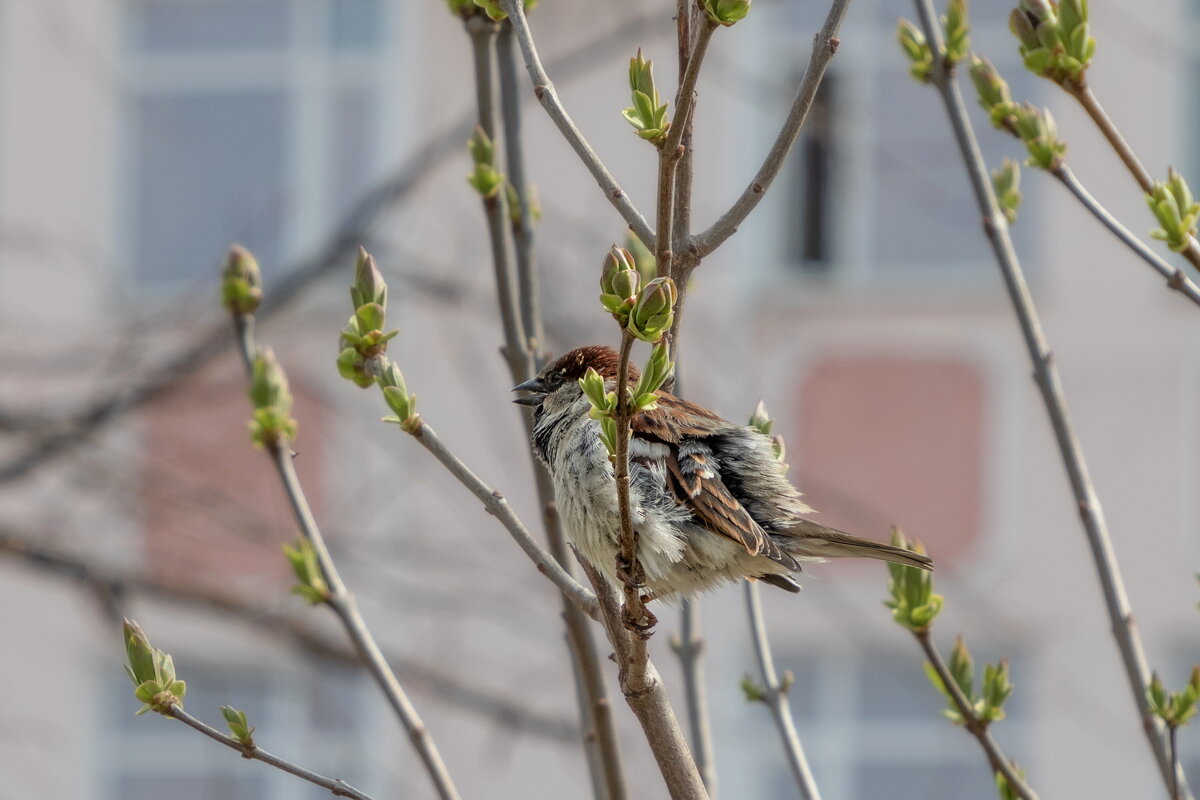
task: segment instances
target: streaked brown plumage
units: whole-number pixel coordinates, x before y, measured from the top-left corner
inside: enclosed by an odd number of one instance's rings
[[[731,423],[703,407],[660,390],[657,408],[634,415],[630,447],[631,509],[639,536],[639,560],[646,572],[648,589],[657,597],[687,594],[744,578],[756,578],[794,592],[800,588],[790,576],[805,561],[859,555],[931,570],[930,558],[892,546],[861,539],[802,517],[812,512],[785,476],[784,467],[775,459],[771,441],[755,429]],[[585,557],[600,571],[615,581],[619,527],[612,465],[599,439],[597,422],[588,416],[590,406],[577,381],[592,367],[612,386],[617,376],[618,356],[610,347],[590,346],[568,352],[518,389],[532,393],[515,401],[536,407],[532,445],[554,479],[557,506],[566,531]],[[631,366],[630,382],[638,375]]]

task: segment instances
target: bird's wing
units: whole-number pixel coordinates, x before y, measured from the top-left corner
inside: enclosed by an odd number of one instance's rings
[[[656,409],[639,413],[632,420],[633,436],[643,443],[630,449],[636,459],[642,452],[652,458],[662,458],[665,462],[666,487],[674,496],[678,504],[686,506],[692,513],[696,523],[743,546],[751,555],[761,555],[792,569],[800,568],[796,560],[781,550],[722,481],[717,458],[705,440],[728,423],[706,409],[663,392]]]

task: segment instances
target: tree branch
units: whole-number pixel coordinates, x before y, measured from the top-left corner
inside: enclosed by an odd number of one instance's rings
[[[224,734],[186,713],[179,704],[171,704],[168,716],[179,721],[206,736],[240,753],[245,758],[260,761],[325,789],[336,796],[353,798],[355,800],[373,800],[370,796],[354,788],[343,780],[328,778],[299,766],[268,752],[253,744],[244,744],[233,737]]]
[[[405,729],[435,789],[442,800],[458,800],[459,796],[447,769],[429,732],[383,655],[360,613],[354,598],[347,590],[326,545],[294,468],[292,452],[288,440],[284,437],[271,443],[267,447],[304,538],[311,544],[329,588],[329,598],[325,601],[342,623],[357,650]],[[233,318],[243,362],[253,366],[256,353],[250,315],[234,314]]]
[[[1093,557],[1113,633],[1143,729],[1165,784],[1170,787],[1173,771],[1160,725],[1150,710],[1145,689],[1151,678],[1141,642],[1134,627],[1132,613],[1099,501],[1070,418],[1057,369],[1042,329],[1004,218],[1000,210],[960,92],[942,58],[935,58],[932,78],[945,107],[984,222],[984,229],[1002,274],[1034,371],[1034,378],[1047,412]],[[913,0],[925,34],[935,53],[944,53],[943,38],[931,0]]]
[[[913,631],[914,636],[922,647],[930,664],[938,676],[963,720],[965,729],[976,738],[984,752],[994,772],[1003,775],[1012,790],[1023,800],[1038,800],[1038,796],[1018,774],[990,733],[987,723],[977,716],[972,705],[961,689],[927,631]]]
[[[820,793],[796,730],[785,688],[777,676],[763,614],[758,583],[747,580],[744,589],[757,660],[765,692],[764,701],[770,709],[782,742],[794,778],[803,800],[820,800]]]
[[[736,231],[738,227],[760,202],[780,170],[803,125],[826,70],[840,43],[838,32],[851,0],[834,0],[821,31],[815,36],[811,56],[788,116],[773,145],[754,178],[730,209],[705,231],[693,237],[688,249],[691,256],[698,260],[711,253]]]
[[[487,512],[497,518],[542,574],[546,575],[577,607],[593,619],[597,619],[598,609],[595,595],[575,580],[538,544],[512,509],[507,500],[501,493],[490,488],[444,445],[434,430],[421,419],[413,428],[411,435],[441,462],[458,481],[480,500]]]
[[[165,602],[181,604],[228,617],[252,626],[257,630],[293,644],[305,653],[334,662],[359,667],[365,666],[358,654],[310,627],[299,623],[293,616],[270,610],[242,595],[220,591],[210,587],[178,582],[156,573],[135,574],[115,571],[70,553],[32,541],[32,536],[14,533],[0,526],[0,555],[17,559],[34,568],[66,578],[118,599],[130,593]],[[530,709],[527,703],[509,700],[478,684],[477,680],[465,681],[447,672],[443,665],[433,666],[393,652],[386,657],[404,672],[437,694],[447,704],[488,719],[508,729],[516,728],[560,744],[577,734],[577,728],[566,720],[542,715]]]
[[[566,112],[539,58],[520,0],[500,0],[501,6],[510,19],[538,100],[604,192],[605,196],[626,222],[634,233],[651,250],[655,250],[655,238],[647,222],[621,188]]]
[[[641,726],[672,800],[709,800],[708,796],[659,674],[647,657],[641,689],[635,691],[629,686],[623,673],[621,679],[625,699]],[[600,617],[614,650],[614,658],[625,673],[625,666],[633,658],[637,642],[645,643],[640,636],[629,631],[624,622],[624,612],[612,586],[586,559],[579,558],[579,563],[595,590],[600,610]]]
[[[1058,168],[1051,170],[1051,174],[1071,192],[1082,205],[1131,250],[1148,265],[1165,278],[1168,288],[1178,292],[1200,306],[1200,288],[1185,276],[1181,269],[1165,261],[1127,229],[1090,194],[1070,169],[1064,164]]]
[[[527,347],[534,355],[535,367],[540,365],[546,345],[545,334],[540,305],[540,281],[534,246],[534,233],[530,189],[526,175],[522,136],[522,125],[517,73],[517,57],[511,22],[505,20],[501,25],[497,41],[497,56],[501,95],[501,106],[504,134],[506,172],[517,200],[517,207],[509,210],[512,216],[511,225],[516,257],[518,292]]]
[[[1098,99],[1084,81],[1080,86],[1063,85],[1067,92],[1078,101],[1103,135],[1145,194],[1154,194],[1154,180],[1103,108]],[[1186,249],[1182,253],[1196,268],[1200,269],[1200,245],[1194,236],[1189,236]]]

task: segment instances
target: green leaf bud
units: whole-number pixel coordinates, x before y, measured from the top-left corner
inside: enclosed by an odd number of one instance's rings
[[[747,16],[751,5],[751,0],[701,0],[701,5],[709,20],[717,25],[729,26],[734,24]]]
[[[677,296],[677,289],[672,278],[656,278],[643,288],[629,317],[627,328],[638,339],[653,343],[658,341],[669,329],[673,321],[673,309]]]
[[[640,48],[636,56],[630,61],[629,80],[633,105],[623,110],[622,114],[635,129],[637,135],[659,146],[664,141],[670,124],[667,115],[667,104],[663,103],[656,88],[653,75],[653,62],[644,58]]]
[[[504,186],[505,178],[496,168],[494,143],[482,128],[477,126],[472,136],[468,141],[468,150],[474,169],[467,176],[468,183],[485,199],[494,198]]]
[[[245,712],[226,705],[220,707],[221,712],[229,727],[231,734],[238,742],[247,747],[254,747],[252,735],[255,730],[254,726],[249,725]]]
[[[945,57],[947,66],[952,66],[961,62],[967,57],[970,47],[966,0],[949,0],[947,14],[941,20],[945,34]]]
[[[284,545],[282,549],[298,581],[297,585],[292,587],[292,592],[302,596],[311,604],[318,604],[330,600],[331,593],[313,547],[307,539],[300,539],[295,546]]]
[[[910,62],[910,73],[913,78],[923,83],[928,83],[932,79],[933,65],[933,56],[932,51],[922,32],[910,21],[906,19],[899,19],[897,30],[897,39],[902,49]]]
[[[999,167],[991,172],[991,176],[993,187],[999,207],[1009,224],[1015,223],[1018,210],[1022,200],[1022,195],[1019,189],[1020,170],[1016,162],[1006,158]]]
[[[222,272],[222,298],[224,307],[233,315],[249,315],[255,312],[262,300],[262,286],[259,266],[253,255],[239,244],[233,244],[228,252]]]
[[[357,256],[355,270],[355,280],[350,290],[351,297],[354,308],[369,304],[377,304],[382,311],[387,309],[387,286],[374,258],[360,245]],[[374,327],[383,327],[381,324]]]
[[[757,430],[761,433],[768,436],[772,433],[773,425],[773,421],[768,412],[762,399],[760,399],[748,421],[748,426]]]

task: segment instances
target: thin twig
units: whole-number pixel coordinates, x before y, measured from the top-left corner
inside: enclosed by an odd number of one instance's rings
[[[1165,278],[1168,288],[1177,291],[1196,304],[1200,306],[1200,288],[1185,276],[1181,268],[1169,264],[1126,228],[1101,204],[1090,194],[1070,169],[1064,164],[1055,169],[1051,170],[1051,174],[1071,192],[1082,205],[1119,239],[1147,264]]]
[[[277,612],[247,596],[170,578],[161,571],[134,572],[118,571],[42,542],[27,534],[17,534],[0,525],[0,556],[21,559],[27,566],[67,579],[118,600],[129,595],[136,595],[167,603],[174,603],[225,616],[296,647],[306,655],[349,666],[364,667],[362,659],[344,644],[300,621],[294,615]],[[401,654],[390,653],[387,660],[443,702],[491,721],[507,730],[526,732],[559,744],[576,735],[578,729],[568,720],[541,714],[524,702],[508,698],[479,684],[477,678],[466,680],[449,673],[443,664],[426,663]]]
[[[421,419],[413,427],[412,436],[441,462],[458,481],[480,500],[487,512],[497,518],[542,574],[546,575],[572,602],[591,618],[597,619],[598,609],[595,595],[569,575],[536,541],[512,509],[507,500],[501,493],[492,489],[479,478],[456,456],[444,444],[434,430]]]
[[[629,662],[623,665],[624,671],[622,682],[632,691],[641,691],[644,687],[646,656],[646,643],[654,620],[646,609],[640,588],[644,581],[644,572],[638,559],[638,537],[633,525],[630,496],[629,450],[630,424],[633,412],[629,399],[629,364],[634,338],[628,330],[623,330],[616,382],[616,447],[614,469],[618,509],[621,527],[619,543],[619,565],[624,573],[622,577],[626,624],[639,629],[639,634],[633,637]]]
[[[539,58],[524,12],[523,3],[519,0],[500,0],[501,7],[509,16],[538,100],[604,192],[605,196],[626,222],[637,237],[651,250],[655,250],[655,238],[647,222],[621,188],[566,112]]]
[[[1172,777],[1171,794],[1172,800],[1182,800],[1182,796],[1179,791],[1179,776],[1181,773],[1181,766],[1178,759],[1177,740],[1177,734],[1178,726],[1171,724],[1168,728],[1168,739],[1170,759],[1173,766]]]
[[[704,665],[704,641],[700,634],[701,626],[700,604],[695,598],[685,598],[681,605],[681,632],[675,648],[680,662],[692,749],[698,770],[711,799],[715,800],[718,784]]]
[[[839,47],[838,32],[851,0],[833,0],[822,30],[815,36],[811,56],[789,114],[774,143],[754,178],[728,211],[724,214],[707,230],[693,237],[688,249],[693,258],[701,259],[721,245],[738,227],[761,200],[779,172],[803,125],[829,63]]]
[[[1111,627],[1145,735],[1166,786],[1170,786],[1173,772],[1160,724],[1150,710],[1145,691],[1151,678],[1141,641],[1135,630],[1130,606],[1100,504],[1070,419],[1061,382],[997,200],[958,86],[940,58],[936,59],[932,78],[945,107],[984,222],[984,229],[1002,274],[1034,371],[1034,378],[1047,411],[1098,574]],[[936,54],[944,51],[942,35],[931,0],[913,0],[924,31]],[[1181,780],[1187,798],[1186,780]]]
[[[169,717],[177,720],[206,736],[240,753],[245,758],[260,761],[325,789],[336,796],[353,798],[355,800],[373,800],[370,796],[356,789],[343,780],[325,777],[270,753],[253,744],[244,744],[233,737],[224,734],[190,715],[179,704],[172,704],[169,709]]]
[[[342,623],[353,643],[405,730],[439,796],[445,800],[458,800],[459,795],[432,737],[382,653],[358,609],[356,599],[348,591],[329,552],[294,467],[290,444],[285,437],[270,443],[267,447],[304,538],[310,543],[329,587],[329,597],[325,601]],[[252,366],[256,349],[249,315],[235,315],[233,317],[243,361]]]
[[[1107,114],[1088,84],[1084,81],[1079,85],[1063,85],[1067,92],[1078,101],[1099,129],[1144,193],[1154,194],[1154,180],[1120,132],[1116,125]],[[1200,246],[1195,237],[1189,235],[1186,248],[1181,252],[1194,266],[1200,269]]]
[[[970,701],[964,694],[926,630],[921,632],[913,632],[927,658],[953,702],[963,720],[964,727],[980,744],[994,772],[1001,774],[1015,793],[1024,800],[1038,800],[1038,796],[1018,774],[991,734],[987,723],[978,717]]]
[[[497,40],[497,57],[504,136],[506,174],[517,199],[517,209],[510,209],[516,257],[518,292],[527,346],[535,356],[535,366],[540,366],[546,344],[540,304],[540,282],[534,244],[534,228],[531,207],[530,187],[527,181],[523,151],[522,124],[517,75],[517,55],[511,23],[507,20],[502,23]]]
[[[796,783],[803,800],[820,800],[820,793],[805,754],[796,729],[785,689],[777,676],[762,609],[758,583],[751,581],[746,581],[744,590],[757,659],[765,693],[764,701],[770,709],[775,722]]]

